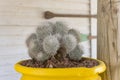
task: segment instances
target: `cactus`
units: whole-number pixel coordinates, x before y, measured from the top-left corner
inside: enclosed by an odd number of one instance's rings
[[[46,53],[51,55],[55,55],[56,54],[58,49],[59,49],[60,45],[58,40],[55,36],[49,35],[51,36],[47,36],[43,41],[43,48]]]
[[[59,22],[56,22],[53,29],[54,33],[54,34],[59,33],[60,35],[64,35],[68,33],[68,28],[66,24],[62,22],[58,21]]]
[[[70,29],[68,32],[69,34],[73,34],[76,38],[78,43],[79,43],[81,39],[80,38],[80,32],[74,29]]]
[[[41,40],[42,40],[47,36],[52,34],[53,32],[53,24],[49,22],[48,23],[44,23],[44,25],[40,25],[37,29],[36,31],[38,39]]]
[[[76,46],[77,45],[77,41],[75,37],[73,35],[69,34],[68,34],[64,36],[62,40],[62,46],[66,48],[67,53],[68,53],[73,50]]]
[[[36,39],[30,39],[32,40],[28,40],[30,41],[29,44],[28,48],[29,54],[30,57],[38,61],[41,61],[42,62],[50,58],[50,56],[44,53],[44,55],[41,51],[41,49],[42,49],[40,45],[39,44],[38,40]]]
[[[62,38],[62,37],[59,33],[53,35],[56,37],[60,42]]]
[[[42,52],[39,52],[36,56],[36,60],[39,61],[43,62],[49,59],[50,57],[51,56],[47,54]]]
[[[27,42],[26,42],[28,46],[29,56],[33,58],[35,58],[37,53],[39,52],[41,48],[40,48],[38,40],[35,38],[34,39],[35,36],[32,37],[33,33],[27,40]]]
[[[75,49],[69,53],[68,54],[70,58],[70,59],[78,61],[80,60],[82,55],[83,55],[83,50],[80,48],[79,48],[78,44]]]
[[[28,49],[30,57],[35,58],[37,53],[40,51],[40,48],[37,41],[35,40],[31,40],[31,43],[30,41]]]
[[[45,61],[49,59],[50,58],[55,57],[55,58],[60,60],[61,62],[63,58],[64,60],[67,54],[68,54],[70,59],[75,60],[80,60],[81,56],[83,53],[83,51],[79,48],[78,43],[80,41],[79,32],[73,29],[71,29],[69,30],[67,26],[61,22],[57,22],[53,24],[54,23],[47,22],[49,23],[44,23],[44,24],[39,26],[36,31],[36,33],[33,33],[27,38],[26,43],[28,48],[29,56],[34,59],[38,61],[44,62]]]
[[[31,41],[35,39],[37,39],[37,37],[35,33],[33,33],[27,38],[26,43],[27,47],[28,47]]]

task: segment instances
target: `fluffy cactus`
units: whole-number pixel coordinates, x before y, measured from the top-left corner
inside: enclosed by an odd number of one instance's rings
[[[43,62],[49,59],[51,56],[45,53],[41,52],[39,52],[36,56],[36,60],[39,61]]]
[[[38,61],[44,62],[45,61],[52,57],[56,57],[55,58],[60,60],[61,62],[63,58],[64,59],[65,59],[67,54],[68,54],[70,59],[75,60],[80,60],[81,58],[82,53],[83,55],[83,51],[79,48],[78,43],[80,41],[79,32],[73,29],[71,29],[69,30],[67,26],[61,22],[57,22],[53,24],[53,23],[48,22],[46,23],[45,23],[37,28],[36,33],[31,34],[26,41],[27,47],[28,47],[29,55],[32,58]]]
[[[68,54],[70,58],[70,59],[78,61],[80,60],[83,54],[83,50],[80,48],[79,48],[78,44],[75,49]]]
[[[80,32],[74,29],[71,29],[67,32],[70,34],[74,35],[76,38],[78,43],[79,43],[81,39],[80,38]]]
[[[35,59],[37,55],[40,51],[40,47],[37,40],[35,39],[36,40],[31,40],[28,47],[29,55],[30,57]]]
[[[54,34],[59,33],[60,35],[64,35],[68,33],[68,29],[67,25],[62,22],[58,22],[60,21],[56,22],[53,29],[54,33]]]
[[[53,35],[56,37],[60,42],[62,38],[62,37],[59,33]]]
[[[50,56],[49,55],[44,53],[44,55],[41,51],[41,49],[42,49],[40,45],[39,44],[38,40],[34,38],[29,39],[31,38],[28,39],[29,43],[28,45],[30,46],[28,46],[29,56],[34,59],[38,61],[44,62],[46,60],[50,58]]]
[[[49,35],[51,36],[47,36],[43,41],[43,48],[46,53],[51,55],[55,55],[56,54],[58,49],[59,49],[60,45],[58,40],[55,36]]]
[[[33,33],[27,38],[26,42],[27,48],[32,40],[36,40],[37,38],[37,37],[35,33]]]
[[[69,34],[67,35],[65,35],[62,40],[62,46],[66,48],[67,53],[71,52],[76,46],[77,45],[77,41],[75,37],[73,35]]]
[[[47,36],[52,34],[53,32],[53,24],[49,22],[45,23],[43,24],[45,25],[40,25],[37,29],[36,31],[38,39],[41,40],[42,40]]]

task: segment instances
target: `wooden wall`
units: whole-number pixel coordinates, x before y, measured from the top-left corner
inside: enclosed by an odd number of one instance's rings
[[[25,45],[25,40],[30,33],[34,32],[36,27],[40,24],[40,22],[46,21],[43,17],[43,12],[48,10],[54,12],[58,13],[62,13],[81,14],[89,14],[89,0],[0,0],[0,80],[7,80],[11,79],[12,80],[18,80],[20,76],[14,71],[13,67],[16,62],[23,59],[29,58],[27,54],[27,49]],[[80,30],[81,33],[89,34],[89,19],[85,18],[55,18],[50,20],[54,22],[55,20],[64,21],[70,26],[68,27],[74,28]],[[89,56],[89,43],[88,41],[82,43],[85,48],[85,52],[86,52],[85,56]]]

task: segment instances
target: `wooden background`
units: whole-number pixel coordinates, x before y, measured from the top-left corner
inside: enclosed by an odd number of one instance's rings
[[[81,14],[89,14],[90,6],[89,7],[90,0],[0,0],[0,80],[7,80],[11,79],[12,80],[19,80],[20,75],[16,72],[15,72],[13,67],[14,65],[17,61],[29,58],[27,54],[27,49],[25,43],[25,39],[27,38],[30,33],[34,32],[36,28],[41,22],[46,21],[43,17],[43,12],[48,10],[54,12],[58,13]],[[92,26],[91,31],[92,29],[92,35],[96,35],[96,19],[92,19],[90,23],[89,20],[88,18],[55,18],[50,20],[51,21],[64,21],[68,24],[70,28],[74,28],[79,30],[80,32],[85,34],[89,34],[90,30],[89,29],[90,24],[93,25]],[[85,55],[83,56],[90,56],[90,50],[89,52],[90,47],[89,45],[89,41],[88,41],[80,43],[84,46]],[[96,40],[92,40],[92,57],[96,57]],[[96,1],[92,0],[91,12],[92,14],[96,14],[96,10],[97,8],[95,7]]]
[[[97,55],[98,59],[99,59],[105,62],[106,64],[107,70],[100,76],[102,76],[102,80],[119,80],[120,78],[120,0],[99,0],[98,3],[98,24],[97,22],[98,28],[98,38],[97,42],[98,46],[98,51],[97,49],[98,53]]]

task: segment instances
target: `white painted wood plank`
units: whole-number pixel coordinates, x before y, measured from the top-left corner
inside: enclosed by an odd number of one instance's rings
[[[93,36],[97,36],[97,19],[93,18],[91,20],[91,35]],[[97,58],[97,39],[92,39],[91,43],[92,45],[91,44],[92,54],[92,58]],[[91,4],[91,14],[97,14],[97,0],[90,0]]]
[[[52,1],[48,2],[34,2],[36,1],[33,2],[28,4],[26,3],[27,4],[23,4],[20,6],[29,7],[33,7],[37,8],[35,7],[48,8],[53,8],[53,5],[55,9],[76,9],[77,7],[77,10],[84,10],[82,9],[87,10],[88,10],[88,4],[84,4],[76,3],[74,4],[69,2],[65,3],[66,2],[62,3],[64,2],[50,2]],[[81,8],[80,6],[81,4]],[[48,4],[49,4],[49,5],[48,6]],[[66,7],[66,5],[67,5],[67,6]]]
[[[8,5],[10,4],[8,3],[15,3],[17,4],[15,5],[21,5],[21,2],[25,3],[29,2],[27,3],[36,2],[60,2],[65,3],[63,2],[67,3],[71,2],[69,3],[78,3],[85,4],[89,3],[89,0],[61,0],[63,1],[57,0],[18,0],[20,1],[16,0],[0,0],[1,1],[0,5],[5,5],[3,4]],[[14,6],[15,4],[13,4]]]
[[[91,27],[92,25],[91,29],[91,33],[93,36],[97,36],[97,19],[92,18],[91,21]]]
[[[19,59],[23,58],[21,59],[23,59],[29,56],[28,55],[27,53],[22,53],[13,55],[9,54],[5,55],[5,54],[0,57],[1,62],[5,60],[9,60],[10,58],[10,61],[16,59],[14,60]]]
[[[30,13],[27,15],[39,14],[37,13],[41,14],[41,12],[43,12],[47,10],[49,10],[54,12],[65,13],[69,13],[67,12],[71,13],[75,13],[73,14],[77,13],[77,14],[84,13],[82,14],[88,13],[88,8],[89,10],[88,6],[88,0],[84,0],[87,1],[87,3],[76,2],[73,0],[72,2],[70,1],[65,2],[67,1],[63,1],[61,2],[60,0],[51,2],[53,1],[50,0],[39,0],[35,1],[31,0],[28,1],[24,0],[18,0],[20,1],[16,0],[7,0],[9,1],[3,0],[0,4],[0,12],[4,12],[0,14],[4,15],[2,14],[7,14],[8,16],[7,11],[8,11],[12,13],[14,12],[15,15],[19,15],[20,12],[23,12],[23,14],[27,14],[25,12]]]
[[[28,17],[16,16],[12,16],[8,15],[10,16],[0,16],[0,25],[39,25],[42,21],[46,21],[44,18],[39,18],[41,17],[35,18]],[[86,22],[89,20],[86,18],[55,18],[49,20],[54,20],[54,21],[57,20],[68,21],[66,20],[74,22],[77,21],[78,22],[79,20],[79,23],[84,24],[88,24]],[[48,21],[49,21],[48,19],[47,22]]]
[[[5,75],[9,74],[9,72],[13,72],[13,68],[14,64],[19,61],[23,60],[30,59],[30,58],[27,52],[26,53],[22,52],[19,54],[14,54],[17,52],[14,51],[10,51],[15,53],[13,54],[5,54],[7,55],[3,54],[5,55],[0,55],[0,64],[1,68],[0,68],[1,69],[3,70],[1,71],[3,71],[2,75],[4,73],[5,74],[7,74]],[[4,68],[5,68],[7,69],[2,69],[3,67]],[[10,67],[11,69],[9,69]],[[2,74],[0,74],[0,75],[1,75]],[[12,67],[12,68],[11,68],[11,67]],[[11,71],[11,70],[12,70],[12,71]]]
[[[10,16],[14,17],[14,16],[16,17],[16,16],[22,16],[20,17],[21,18],[23,17],[24,18],[25,17],[26,18],[30,17],[30,18],[38,18],[42,16],[42,12],[44,11],[42,9],[35,9],[35,8],[22,8],[22,7],[10,6],[10,7],[9,6],[7,7],[7,6],[4,6],[0,8],[0,16],[8,16],[9,17]],[[9,7],[9,8],[8,7]]]
[[[0,43],[1,41],[0,46],[10,46],[23,45],[25,44],[25,39],[26,41],[27,36],[1,36],[0,39]]]
[[[92,25],[91,29],[91,33],[93,36],[97,36],[97,19],[93,19],[92,17],[91,22],[91,27]],[[97,58],[97,39],[93,39],[91,43],[92,43],[91,50],[92,48],[92,58]]]
[[[42,0],[38,0],[37,2],[33,1],[25,1],[11,0],[7,2],[5,1],[4,0],[1,4],[0,11],[0,25],[35,25],[39,24],[40,21],[45,19],[43,17],[43,12],[47,10],[48,10],[59,13],[69,13],[67,12],[77,14],[83,13],[82,14],[88,13],[88,10],[87,11],[86,8],[88,9],[88,5],[89,4],[85,4],[75,3],[75,4],[72,2],[67,2],[65,3],[60,1],[56,1],[52,2],[48,0],[46,1],[48,2],[47,4],[45,0],[40,1]],[[36,6],[37,3],[39,8],[35,7],[31,7],[33,6],[31,5]],[[58,8],[54,6],[54,5],[58,6]],[[51,5],[47,5],[49,4],[51,3]],[[64,6],[65,4],[66,8]],[[13,3],[14,1],[14,5]],[[28,3],[28,7],[27,5]],[[66,6],[67,5],[69,6]]]
[[[55,12],[58,13],[68,13],[69,11],[69,14],[74,14],[72,13],[77,14],[88,14],[88,10],[82,9],[83,10],[79,10],[79,8],[71,9],[57,9],[53,7],[51,8],[40,8],[42,7],[38,8],[29,7],[25,7],[19,6],[21,7],[10,5],[12,6],[1,6],[0,9],[0,15],[16,15],[21,16],[19,15],[23,16],[27,16],[31,17],[29,16],[34,17],[41,17],[43,14],[43,12],[48,10],[49,11]]]
[[[15,55],[22,55],[27,54],[27,47],[23,45],[19,46],[15,45],[17,46],[0,46],[0,57],[5,56],[9,55],[7,56],[9,57],[10,56],[14,56],[15,58]]]
[[[0,76],[0,80],[7,80],[11,79],[14,80],[18,80],[20,78],[20,74],[17,73],[14,69],[14,64],[10,64],[12,65],[7,65],[3,66],[0,68],[1,70]]]
[[[14,64],[10,64],[12,65],[5,65],[0,68],[1,70],[0,76],[9,75],[11,74],[15,74],[16,73],[14,69]]]
[[[71,11],[73,12],[74,10],[74,14],[82,13],[81,14],[83,13],[88,14],[88,9],[83,9],[85,6],[88,7],[88,5],[83,6],[80,4],[78,4],[82,6],[80,8],[80,6],[72,9],[68,8],[65,9],[63,8],[50,7],[46,8],[48,7],[44,8],[46,7],[29,7],[25,6],[27,7],[19,6],[15,6],[11,4],[12,5],[6,6],[8,5],[1,6],[0,4],[0,12],[4,12],[10,11],[12,13],[13,12],[17,13],[17,10],[19,12],[30,12],[31,9],[31,12],[34,11],[33,13],[36,14],[35,12],[45,11],[49,10],[54,12],[65,13],[69,13],[66,11],[70,11],[68,12],[72,14]],[[5,14],[7,14],[6,12]],[[8,9],[8,7],[9,7],[9,8]],[[26,10],[27,11],[25,11],[25,10]],[[3,13],[1,13],[1,14],[2,14]],[[26,13],[24,13],[24,14],[25,14]]]
[[[18,74],[11,74],[9,75],[5,76],[7,75],[3,76],[2,77],[1,75],[0,80],[10,80],[8,79],[15,80],[20,80],[20,75]]]
[[[10,66],[15,64],[15,63],[20,61],[23,60],[31,59],[32,58],[28,57],[27,53],[26,55],[12,55],[17,57],[12,57],[12,56],[7,58],[5,57],[4,56],[5,60],[2,58],[0,62],[1,69],[3,67],[5,67]]]
[[[0,64],[1,68],[2,66],[6,67],[7,64],[7,66],[12,64],[12,65],[19,61],[23,60],[30,59],[30,58],[27,53],[25,54],[20,53],[22,54],[20,55],[15,55],[9,56],[11,55],[6,55],[6,57],[4,56],[0,57],[1,58],[0,61],[1,59]]]
[[[92,49],[92,58],[97,58],[97,39],[93,39],[92,42],[92,47],[91,45]]]
[[[40,23],[41,19],[37,18],[35,19],[31,18],[27,17],[29,18],[24,18],[22,17],[21,19],[21,16],[0,16],[0,25],[38,25]]]
[[[65,2],[67,1],[53,0],[55,1],[51,0],[53,1],[49,0],[35,0],[37,1],[31,0],[19,0],[21,1],[15,0],[6,0],[8,1],[4,0],[5,1],[2,1],[1,5],[4,6],[2,5],[8,6],[6,5],[11,6],[13,3],[13,6],[18,6],[31,7],[35,7],[48,8],[52,8],[50,7],[54,8],[52,7],[60,9],[62,8],[63,9],[69,9],[67,8],[72,9],[74,9],[79,7],[79,9],[83,9],[83,8],[88,10],[88,7],[85,5],[89,5],[86,3],[77,2],[73,1],[72,2],[70,1],[69,1]],[[80,5],[83,7],[78,6]]]
[[[30,34],[35,32],[36,31],[36,27],[38,26],[0,26],[0,36],[26,36],[30,35]]]
[[[97,0],[91,0],[91,14],[97,14]]]

